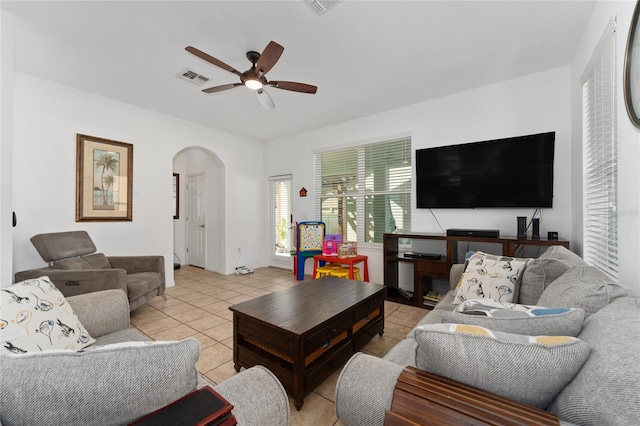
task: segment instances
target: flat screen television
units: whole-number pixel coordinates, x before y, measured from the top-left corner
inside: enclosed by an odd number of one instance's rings
[[[539,134],[416,150],[416,188],[417,208],[551,208],[553,199],[555,131]]]

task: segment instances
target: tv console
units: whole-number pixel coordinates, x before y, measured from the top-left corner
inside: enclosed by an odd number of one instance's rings
[[[383,239],[384,263],[384,283],[387,287],[387,300],[409,305],[432,309],[438,301],[439,296],[443,296],[449,288],[447,283],[446,289],[436,289],[433,284],[432,279],[444,280],[448,283],[449,274],[452,264],[458,262],[458,242],[486,243],[501,244],[501,249],[499,253],[491,253],[497,255],[514,256],[518,247],[523,245],[545,247],[556,245],[561,245],[569,249],[570,245],[568,240],[530,239],[525,239],[514,237],[499,237],[459,235],[451,235],[420,233],[407,233],[397,234],[384,234]],[[415,247],[403,249],[398,242],[401,239],[421,240],[440,241],[443,248],[441,253],[423,253],[411,250]],[[412,282],[400,281],[406,276],[400,270],[408,267],[413,270],[413,276],[408,278]]]

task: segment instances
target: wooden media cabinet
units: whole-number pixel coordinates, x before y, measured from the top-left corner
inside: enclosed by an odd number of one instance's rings
[[[570,250],[569,240],[527,239],[512,237],[485,237],[451,236],[440,234],[418,233],[401,233],[395,234],[387,233],[383,235],[384,267],[384,283],[387,287],[387,300],[430,309],[437,303],[437,296],[433,296],[430,300],[422,297],[429,296],[429,292],[444,294],[449,288],[448,282],[451,265],[459,262],[458,257],[459,243],[486,243],[496,245],[497,249],[492,254],[516,257],[519,249],[525,246],[537,246],[540,250],[553,245],[561,245]],[[430,247],[428,253],[421,253],[420,244]],[[437,286],[433,280],[446,280],[446,285]],[[415,253],[413,258],[410,253]]]

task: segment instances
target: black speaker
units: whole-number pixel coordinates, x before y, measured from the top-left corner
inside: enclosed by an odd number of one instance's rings
[[[526,217],[519,216],[518,218],[517,216],[517,238],[526,238]]]
[[[538,218],[533,218],[532,221],[532,239],[537,240],[541,239],[540,238],[540,219]]]
[[[553,231],[549,231],[548,234],[548,240],[558,240],[558,232]]]

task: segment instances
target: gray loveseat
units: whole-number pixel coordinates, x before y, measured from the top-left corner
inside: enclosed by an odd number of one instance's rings
[[[146,337],[130,326],[129,306],[126,294],[120,290],[105,290],[66,298],[83,325],[96,342],[81,352],[63,351],[35,352],[20,355],[0,354],[0,423],[5,426],[20,425],[125,425],[193,391],[200,386],[209,384],[235,407],[233,411],[239,425],[287,425],[289,418],[288,396],[277,378],[265,368],[258,366],[243,371],[217,385],[213,385],[197,372],[195,364],[201,347],[196,339],[190,338],[175,342],[150,343]]]
[[[640,369],[638,365],[640,350],[640,297],[636,291],[617,284],[574,254],[560,246],[553,246],[537,259],[530,262],[522,275],[517,302],[555,308],[567,307],[583,309],[584,320],[578,329],[577,338],[588,345],[589,351],[585,363],[579,362],[566,385],[554,391],[550,403],[540,407],[557,416],[565,425],[640,425]],[[464,265],[453,265],[450,276],[451,290],[437,306],[426,314],[404,339],[391,349],[383,359],[360,353],[354,355],[344,367],[336,386],[336,414],[346,426],[359,425],[375,426],[383,424],[386,411],[391,407],[396,381],[406,365],[428,370],[442,360],[426,359],[423,345],[438,346],[438,340],[424,341],[424,328],[443,326],[428,326],[454,319],[453,291],[464,269]],[[456,368],[470,368],[458,359],[473,355],[460,349],[454,357],[444,361],[453,364],[451,372],[460,373]],[[490,362],[512,355],[508,353],[496,351],[496,355],[486,352],[481,356]],[[537,371],[534,361],[531,376],[540,375],[545,381],[553,381],[549,371]],[[508,383],[496,392],[509,399],[522,400],[522,395],[510,397]],[[484,366],[474,365],[468,376],[481,375]],[[491,377],[497,379],[511,372],[504,371]],[[427,420],[429,412],[419,413]],[[538,393],[538,389],[531,389],[532,394]]]

